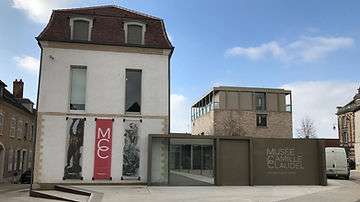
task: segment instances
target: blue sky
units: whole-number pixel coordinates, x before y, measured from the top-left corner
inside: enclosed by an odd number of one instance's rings
[[[360,1],[348,1],[344,3],[337,1],[278,1],[208,1],[169,1],[141,0],[121,1],[39,0],[0,0],[0,11],[4,17],[0,19],[0,79],[8,84],[8,89],[12,90],[12,81],[17,78],[22,78],[25,82],[25,95],[35,101],[37,88],[37,73],[40,50],[34,37],[38,35],[46,24],[51,9],[68,7],[91,6],[103,4],[115,4],[163,18],[175,49],[171,64],[172,131],[189,131],[189,108],[192,103],[214,85],[227,85],[269,87],[283,87],[293,91],[294,103],[294,132],[303,117],[308,116],[314,120],[319,137],[336,137],[336,132],[332,128],[336,121],[335,114],[337,105],[344,105],[351,99],[359,85],[360,61],[360,22]]]

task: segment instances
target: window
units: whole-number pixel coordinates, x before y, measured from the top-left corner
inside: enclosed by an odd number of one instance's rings
[[[266,109],[266,94],[264,93],[255,93],[255,106],[256,110],[265,111]]]
[[[25,122],[24,129],[24,140],[26,140],[28,135],[28,130],[29,132],[28,127],[29,127],[27,122],[26,124]]]
[[[86,67],[72,66],[71,69],[71,85],[70,106],[70,110],[85,110],[85,106],[86,88]]]
[[[344,130],[347,126],[347,120],[345,116],[342,116],[342,122],[341,120],[342,124],[342,127]]]
[[[347,131],[344,131],[343,134],[343,143],[346,143],[344,144],[348,143],[348,135]]]
[[[11,118],[10,131],[10,137],[15,137],[16,131],[16,118],[14,117]]]
[[[23,129],[24,125],[23,127],[23,121],[19,120],[17,124],[17,138],[20,139],[22,138],[23,134]]]
[[[256,117],[257,126],[260,127],[267,127],[267,115],[265,114],[257,114]]]
[[[86,41],[90,41],[91,38],[92,20],[91,20],[84,18],[74,18],[70,20],[71,34],[71,39],[73,40]]]
[[[124,24],[125,36],[125,42],[129,44],[143,45],[144,43],[145,25],[141,23],[135,22],[129,22]]]
[[[33,155],[32,157],[33,153],[32,155],[32,150],[29,150],[28,161],[28,168],[29,170],[32,166],[32,161]]]
[[[8,152],[8,162],[7,166],[8,164],[8,170],[7,168],[8,172],[11,172],[13,169],[13,150],[11,147]]]
[[[13,170],[16,171],[18,167],[18,156],[20,159],[20,152],[19,154],[18,150],[15,149],[14,152],[14,163]]]
[[[35,131],[34,126],[35,125],[31,125],[31,129],[29,137],[29,139],[31,142],[34,138]]]
[[[26,150],[22,150],[21,153],[21,157],[20,166],[19,170],[24,171],[27,167],[27,163],[26,165],[27,159],[27,154]]]
[[[135,112],[140,113],[141,111],[141,80],[142,74],[141,70],[133,70],[127,69],[126,72],[126,97],[125,106],[126,112]]]
[[[4,126],[5,119],[3,114],[1,112],[0,114],[0,135],[2,135],[3,134]]]

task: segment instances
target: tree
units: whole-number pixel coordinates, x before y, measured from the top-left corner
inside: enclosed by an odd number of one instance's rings
[[[220,123],[220,133],[221,135],[238,136],[245,136],[245,132],[242,127],[241,124],[230,115],[227,115]]]
[[[312,138],[316,138],[316,129],[314,125],[314,121],[310,118],[308,117],[306,117],[302,119],[300,124],[300,128],[297,129],[297,134],[299,138],[303,138],[307,139]]]

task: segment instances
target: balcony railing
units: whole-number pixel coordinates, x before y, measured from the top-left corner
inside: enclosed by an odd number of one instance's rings
[[[191,120],[193,121],[194,120],[206,114],[214,109],[219,109],[219,102],[213,102],[209,103],[209,104],[202,107],[192,108]]]

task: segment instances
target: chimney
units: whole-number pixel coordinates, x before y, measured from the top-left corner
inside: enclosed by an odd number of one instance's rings
[[[13,80],[13,94],[16,98],[21,99],[23,98],[23,88],[24,84],[21,78],[18,82],[17,78],[14,82]]]
[[[3,97],[4,91],[5,91],[5,87],[7,87],[7,86],[4,82],[0,80],[0,98]]]

